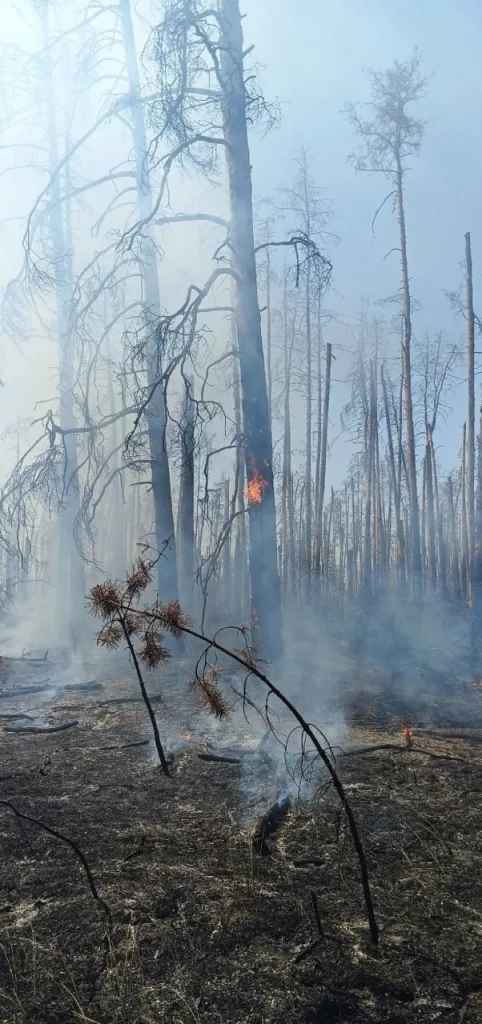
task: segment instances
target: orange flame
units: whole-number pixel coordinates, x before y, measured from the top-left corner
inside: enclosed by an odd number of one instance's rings
[[[264,489],[268,486],[268,481],[264,479],[255,464],[254,458],[250,457],[249,461],[251,466],[251,471],[252,475],[246,490],[246,495],[247,499],[250,504],[260,504],[262,501]],[[264,460],[264,464],[268,466],[267,460]]]
[[[192,733],[188,731],[184,735],[185,740],[190,741],[192,737]]]
[[[404,726],[401,731],[403,736],[405,737],[407,744],[407,746],[410,746],[412,741],[412,730],[409,726]]]

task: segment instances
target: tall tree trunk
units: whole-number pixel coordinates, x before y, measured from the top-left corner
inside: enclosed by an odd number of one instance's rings
[[[160,301],[157,252],[152,229],[149,223],[153,208],[152,191],[148,161],[148,150],[131,9],[129,0],[119,0],[119,7],[129,86],[132,105],[130,109],[131,127],[135,155],[137,202],[140,220],[147,222],[143,234],[144,245],[143,258],[140,264],[143,281],[145,304],[144,317],[147,342],[146,349],[146,365],[148,387],[152,389],[162,372],[162,340],[159,333]],[[158,562],[158,587],[160,599],[168,601],[178,597],[176,546],[169,463],[166,445],[166,416],[164,392],[162,383],[155,389],[146,411],[151,467],[153,499],[154,503],[156,547],[162,555]]]
[[[313,558],[312,541],[313,509],[312,482],[312,341],[311,318],[311,291],[310,264],[308,260],[305,290],[306,351],[306,413],[305,490],[305,555],[306,567],[305,594],[307,605],[311,604],[312,596],[312,562]],[[305,173],[305,198],[308,215],[309,205]],[[307,216],[307,234],[310,238],[310,231],[309,216]]]
[[[401,498],[399,480],[396,467],[387,389],[383,364],[381,367],[381,379],[387,435],[389,456],[389,463],[394,504],[397,543],[396,548],[396,558],[397,574],[400,586],[403,592],[405,588],[405,559],[403,525],[401,518]]]
[[[331,383],[332,353],[331,344],[327,343],[326,350],[325,383],[323,410],[323,419],[321,435],[320,456],[320,464],[318,486],[316,497],[317,512],[316,517],[315,551],[314,566],[315,578],[320,585],[321,561],[321,553],[323,522],[324,501],[326,482],[329,414]]]
[[[477,479],[475,527],[475,543],[473,585],[473,630],[472,647],[473,669],[479,676],[480,666],[482,635],[482,406],[480,412],[478,444]]]
[[[189,613],[193,613],[193,595],[195,564],[194,486],[195,411],[194,406],[194,379],[190,377],[184,379],[184,386],[185,390],[181,422],[181,460],[179,506],[179,593],[182,607]]]
[[[427,438],[425,450],[426,490],[426,529],[428,552],[428,571],[430,586],[433,592],[437,587],[437,564],[435,540],[435,515],[434,502],[433,479],[432,450],[431,445],[430,434],[427,427]]]
[[[127,556],[126,543],[126,522],[127,504],[125,494],[126,470],[122,463],[122,438],[118,423],[113,419],[110,432],[110,443],[113,456],[114,468],[118,476],[111,486],[111,505],[107,513],[113,517],[110,521],[108,533],[111,540],[111,560],[114,579],[121,579],[125,576]],[[117,411],[113,375],[114,371],[108,334],[107,334],[105,357],[107,381],[107,390],[109,414],[113,417]],[[105,323],[108,323],[108,310],[105,302]],[[114,530],[111,524],[115,524]]]
[[[403,319],[402,360],[402,371],[405,401],[406,434],[407,440],[407,453],[406,457],[408,478],[410,509],[411,563],[411,570],[415,587],[420,583],[422,570],[420,538],[420,525],[418,501],[416,456],[412,390],[411,353],[412,324],[411,319],[411,299],[408,268],[407,246],[403,188],[403,171],[400,156],[397,152],[396,195],[402,275]]]
[[[467,428],[464,422],[463,429],[462,460],[462,484],[461,488],[462,506],[461,514],[462,518],[462,577],[465,601],[469,598],[470,565],[467,512],[467,486],[466,461],[467,439]]]
[[[467,568],[468,576],[468,587],[469,601],[472,596],[472,582],[474,558],[475,482],[475,320],[473,298],[473,275],[470,231],[465,234],[466,284],[467,351],[467,374],[468,396],[467,435],[466,441],[467,449],[467,502],[468,564]]]
[[[292,492],[291,451],[291,413],[290,406],[291,364],[292,354],[295,337],[295,313],[293,317],[291,340],[289,338],[289,333],[287,299],[287,287],[285,280],[284,299],[285,331],[284,336],[284,376],[283,445],[282,496],[282,527],[283,549],[283,592],[286,599],[291,589],[294,570],[295,558],[293,528]]]
[[[230,518],[230,495],[229,478],[224,479],[223,498],[223,529],[225,536],[222,553],[222,586],[223,606],[224,612],[230,622],[231,620],[231,539]]]
[[[266,252],[267,296],[266,295],[267,309],[267,376],[268,402],[270,421],[271,425],[272,409],[272,320],[271,297],[271,257],[269,247]]]
[[[258,295],[254,239],[251,170],[247,126],[242,27],[239,0],[220,0],[219,15],[222,36],[219,56],[223,86],[223,114],[230,201],[230,239],[232,254],[232,267],[235,277],[236,315],[242,394],[244,433],[246,440],[246,463],[249,494],[253,495],[253,484],[261,501],[249,499],[251,605],[253,622],[265,656],[272,659],[280,656],[283,648],[282,631],[281,596],[277,562],[276,514],[272,457],[272,443]]]
[[[241,623],[249,612],[249,576],[247,558],[247,540],[245,494],[245,479],[244,448],[242,444],[243,431],[239,371],[239,361],[237,356],[234,374],[234,403],[236,434],[238,441],[236,451],[236,462],[237,524],[234,555],[234,577],[237,582],[237,591],[239,595],[239,600],[237,608],[237,617]],[[233,340],[234,346],[237,350],[236,327],[233,317],[232,324]]]
[[[50,10],[49,0],[45,0],[40,9],[43,40],[43,69],[47,116],[50,183],[50,221],[55,267],[54,272],[59,353],[60,420],[65,448],[65,485],[64,508],[60,517],[59,620],[76,645],[83,630],[85,619],[85,596],[86,592],[85,567],[74,537],[80,506],[80,495],[73,395],[74,381],[74,358],[71,325],[71,306],[73,290],[73,273],[70,224],[64,222],[61,201],[61,178],[57,170],[59,163],[56,110],[50,42],[49,16]],[[67,217],[70,211],[67,205]]]
[[[373,591],[373,581],[372,574],[373,564],[372,541],[372,500],[374,455],[373,412],[372,405],[366,389],[365,372],[363,364],[361,368],[363,393],[364,397],[363,403],[365,410],[365,451],[364,484],[364,528],[363,551],[363,592],[365,602],[370,603]],[[370,362],[370,372],[373,367]]]
[[[448,595],[447,586],[447,558],[445,532],[443,512],[440,498],[438,482],[438,475],[435,449],[432,432],[430,432],[430,440],[432,467],[433,485],[434,491],[435,517],[437,533],[438,559],[438,572],[439,584],[441,595],[446,599]]]
[[[451,553],[452,557],[451,578],[453,596],[459,602],[461,595],[460,567],[459,562],[459,541],[456,521],[455,508],[452,477],[449,476],[447,482],[448,523]]]

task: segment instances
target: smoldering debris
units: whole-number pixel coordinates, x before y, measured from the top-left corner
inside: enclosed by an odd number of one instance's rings
[[[260,856],[269,856],[271,852],[267,844],[266,840],[270,837],[276,834],[285,822],[292,807],[292,799],[290,793],[281,797],[266,810],[264,814],[260,815],[253,826],[250,835],[252,848],[255,853]]]

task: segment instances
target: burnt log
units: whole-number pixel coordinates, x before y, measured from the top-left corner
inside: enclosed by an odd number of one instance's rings
[[[78,720],[74,720],[69,722],[57,725],[48,726],[48,725],[27,726],[19,725],[12,725],[4,727],[4,731],[8,733],[48,734],[66,731],[78,725]]]
[[[270,855],[270,851],[266,841],[269,836],[274,835],[285,822],[291,808],[292,801],[289,795],[272,804],[263,815],[260,816],[252,827],[250,835],[252,848],[255,853],[260,856],[266,856]]]

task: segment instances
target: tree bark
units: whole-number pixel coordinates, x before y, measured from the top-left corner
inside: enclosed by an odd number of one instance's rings
[[[249,500],[251,609],[255,636],[262,643],[264,655],[273,660],[282,654],[282,629],[281,596],[277,562],[276,516],[272,456],[272,443],[258,295],[254,239],[251,169],[247,127],[242,27],[239,0],[221,0],[219,10],[221,33],[219,57],[223,88],[223,116],[230,200],[230,239],[232,254],[232,269],[235,276],[235,302],[242,396],[244,433],[246,441],[246,465],[249,494],[252,482],[261,482],[261,501]]]
[[[465,423],[463,429],[462,460],[462,488],[461,486],[462,499],[462,577],[465,601],[469,598],[470,567],[470,558],[468,536],[467,507],[467,485],[466,462],[467,434],[467,428]]]
[[[140,265],[143,279],[145,302],[144,316],[147,342],[147,385],[151,390],[162,373],[162,342],[159,334],[160,300],[157,252],[153,232],[148,222],[153,210],[152,190],[148,162],[148,149],[141,93],[130,0],[120,0],[119,9],[126,60],[130,95],[132,99],[131,113],[131,127],[135,156],[137,199],[140,220],[147,222],[143,234],[144,246],[143,258]],[[154,503],[156,547],[162,554],[158,562],[158,587],[160,599],[166,602],[178,598],[176,543],[171,488],[170,472],[166,444],[166,416],[164,392],[162,382],[154,392],[146,411],[151,467],[153,499]]]
[[[395,519],[397,543],[396,552],[396,561],[398,581],[402,592],[404,592],[406,579],[405,570],[405,559],[403,525],[401,518],[401,498],[399,482],[395,460],[390,412],[388,398],[384,369],[382,364],[380,373],[381,379],[387,435],[389,456],[389,462],[394,502]]]
[[[321,570],[321,553],[324,503],[326,479],[329,415],[331,384],[332,352],[332,344],[326,343],[325,385],[323,409],[323,420],[321,436],[319,480],[316,498],[316,505],[317,509],[316,524],[314,570],[319,587]]]
[[[195,564],[194,487],[194,450],[195,444],[194,421],[194,382],[193,378],[185,378],[184,383],[185,390],[181,423],[181,460],[179,506],[179,588],[181,605],[189,613],[193,612],[193,595]]]
[[[50,3],[46,0],[40,9],[43,40],[43,66],[47,119],[49,170],[51,178],[50,193],[50,220],[55,267],[54,272],[59,353],[60,421],[61,428],[66,431],[74,431],[76,426],[73,399],[74,377],[74,357],[70,318],[73,289],[73,268],[69,225],[64,222],[61,201],[61,178],[58,172],[59,159],[55,96],[54,92],[49,21]],[[85,598],[86,592],[85,567],[74,537],[80,506],[80,489],[76,438],[73,432],[64,434],[65,456],[65,484],[64,507],[60,517],[59,564],[59,621],[76,645],[82,632],[85,621]],[[67,217],[71,211],[67,205]]]
[[[477,481],[475,527],[475,543],[473,585],[473,631],[472,646],[473,668],[479,675],[482,637],[482,406],[480,412],[478,446]]]
[[[467,349],[467,375],[468,397],[467,434],[466,440],[467,452],[467,498],[466,502],[467,512],[468,558],[468,591],[469,601],[472,597],[472,583],[474,559],[475,497],[475,320],[473,300],[473,275],[470,231],[465,234],[466,284]]]
[[[420,537],[420,524],[418,500],[415,436],[413,409],[411,361],[411,341],[412,333],[411,310],[411,300],[408,267],[406,229],[403,188],[403,170],[399,153],[397,153],[396,194],[401,262],[403,308],[402,369],[405,403],[407,454],[406,458],[408,478],[410,509],[411,571],[416,590],[421,580],[422,567]]]

